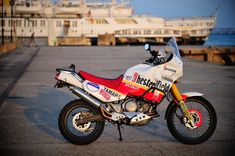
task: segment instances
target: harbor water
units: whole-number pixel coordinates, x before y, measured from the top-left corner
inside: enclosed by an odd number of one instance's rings
[[[235,46],[235,35],[210,35],[208,39],[205,43],[204,45],[213,46]]]

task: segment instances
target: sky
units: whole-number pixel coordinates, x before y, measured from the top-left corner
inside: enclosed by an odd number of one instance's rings
[[[134,8],[135,14],[139,15],[143,14],[158,17],[188,17],[205,16],[209,16],[215,13],[216,8],[220,7],[219,8],[217,19],[216,27],[219,28],[227,28],[231,27],[235,28],[235,0],[131,0],[131,6]]]
[[[190,17],[205,16],[209,16],[215,13],[216,8],[219,8],[217,19],[216,27],[219,28],[235,28],[235,0],[129,0],[131,3],[131,5],[134,9],[134,14],[139,15],[145,14],[146,15],[157,17]],[[86,0],[87,1],[95,2],[96,0]],[[56,2],[61,0],[50,0]],[[103,0],[104,1],[112,1],[110,0]],[[98,0],[96,1],[102,1],[102,0]],[[119,1],[123,1],[121,0],[116,0]]]

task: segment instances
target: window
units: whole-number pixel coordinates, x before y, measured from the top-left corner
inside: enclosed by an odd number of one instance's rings
[[[61,27],[61,21],[56,21],[56,25],[57,27]]]
[[[70,21],[64,21],[64,27],[70,27]]]
[[[191,34],[196,34],[198,32],[195,30],[191,30]]]
[[[133,19],[115,19],[115,21],[119,24],[137,24],[137,22]]]
[[[21,27],[21,20],[17,20],[15,21],[16,27]]]
[[[161,30],[157,29],[159,30],[155,30],[154,33],[155,34],[161,34]]]
[[[5,21],[4,19],[2,23],[2,19],[1,22],[0,20],[1,26],[5,26]]]
[[[180,34],[180,31],[179,30],[175,30],[172,32],[176,35]]]
[[[37,22],[38,21],[34,20],[32,22],[32,27],[37,27]]]
[[[149,30],[144,30],[144,34],[151,34],[151,30],[147,29]]]
[[[40,22],[40,26],[43,27],[45,27],[45,20],[41,20]]]
[[[171,34],[171,31],[168,29],[166,29],[165,32],[165,34]]]
[[[115,31],[115,35],[116,34],[120,35],[121,34],[120,31]]]
[[[108,24],[108,22],[104,19],[97,19],[96,22],[96,24]]]
[[[73,27],[77,27],[77,21],[72,21],[72,25]]]
[[[134,34],[138,34],[138,30],[134,30]]]
[[[182,34],[188,34],[188,30],[182,30]]]
[[[18,20],[15,21],[15,26],[18,27]]]
[[[90,18],[92,19],[87,19],[88,24],[108,24],[108,22],[104,19],[94,19]]]

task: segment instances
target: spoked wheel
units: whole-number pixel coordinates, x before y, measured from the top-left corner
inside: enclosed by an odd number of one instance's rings
[[[207,100],[202,97],[191,97],[187,99],[185,103],[187,107],[193,118],[196,128],[191,128],[186,126],[185,123],[185,118],[180,108],[176,105],[170,110],[169,115],[167,119],[167,123],[169,130],[174,137],[179,141],[186,144],[198,144],[203,142],[210,138],[214,132],[216,127],[217,121],[216,113],[213,107]]]
[[[74,144],[80,144],[78,145],[88,144],[93,142],[98,139],[101,134],[102,134],[104,127],[104,121],[98,121],[88,122],[84,124],[78,124],[77,122],[85,117],[86,117],[99,114],[99,110],[96,108],[86,103],[85,101],[81,100],[74,100],[67,104],[61,111],[58,121],[59,128],[61,133],[65,139]]]

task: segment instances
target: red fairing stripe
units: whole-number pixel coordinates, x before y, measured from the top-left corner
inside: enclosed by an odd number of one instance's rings
[[[161,101],[164,97],[164,95],[160,93],[156,93],[155,91],[155,93],[149,92],[143,97],[146,99],[156,102],[161,102]]]
[[[149,89],[148,87],[132,82],[124,80],[123,81],[123,76],[121,76],[115,79],[107,79],[99,77],[96,76],[83,71],[79,71],[80,75],[85,79],[90,81],[107,87],[115,90],[125,95],[140,96],[141,96],[145,93],[147,89]],[[156,102],[160,102],[164,96],[164,93],[163,93],[159,91],[155,92],[156,93],[149,92],[143,97],[147,99]],[[110,99],[108,97],[103,94],[102,94],[106,99]]]
[[[119,88],[118,89],[119,92],[126,95],[138,96],[142,96],[146,91],[146,89],[141,88],[137,86],[135,86],[131,84],[129,84],[122,82]],[[160,102],[164,96],[164,93],[163,93],[159,91],[155,91],[153,94],[151,91],[147,93],[144,97],[145,99],[157,102]]]

